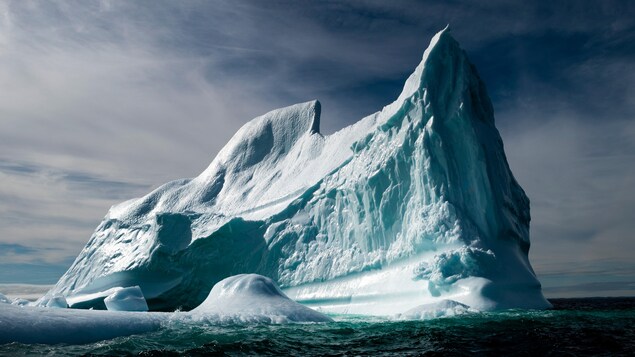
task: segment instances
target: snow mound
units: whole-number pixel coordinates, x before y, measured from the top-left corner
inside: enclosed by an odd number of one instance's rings
[[[203,302],[214,284],[236,274],[255,273],[271,277],[289,297],[304,304],[330,312],[391,316],[423,304],[450,299],[480,310],[549,307],[529,260],[529,200],[510,170],[485,86],[463,50],[446,29],[435,35],[396,101],[374,114],[327,137],[319,132],[321,105],[316,100],[271,111],[243,125],[199,177],[172,181],[141,197],[113,206],[75,261],[49,294],[62,294],[71,301],[82,300],[81,308],[103,308],[103,298],[111,288],[139,285],[151,310],[192,309]]]
[[[142,292],[138,286],[134,286],[132,287],[122,288],[107,296],[104,300],[105,305],[108,310],[115,311],[148,311],[148,307]]]
[[[287,297],[270,278],[255,274],[242,274],[224,279],[215,285],[206,300],[198,307],[191,311],[191,316],[196,320],[202,320],[217,323],[271,323],[306,322],[327,322],[332,321],[329,317],[295,302]]]

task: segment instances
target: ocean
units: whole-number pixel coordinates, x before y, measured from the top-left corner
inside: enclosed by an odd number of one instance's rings
[[[541,311],[512,311],[489,313],[477,313],[420,321],[393,321],[351,316],[333,316],[336,322],[321,324],[206,326],[172,323],[155,332],[81,345],[36,345],[14,344],[0,345],[0,356],[190,356],[221,355],[326,356],[370,355],[396,356],[435,355],[452,356],[475,355],[533,356],[550,355],[635,356],[635,297],[624,298],[599,298],[551,299],[554,309]]]

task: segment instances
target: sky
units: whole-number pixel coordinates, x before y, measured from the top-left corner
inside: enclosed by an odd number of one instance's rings
[[[53,284],[70,265],[112,204],[146,194],[166,181],[198,175],[242,124],[269,110],[318,98],[322,103],[321,132],[329,134],[383,108],[397,98],[406,79],[416,66],[433,35],[448,25],[486,83],[512,171],[531,199],[531,260],[548,297],[635,295],[635,3],[631,1],[295,1],[0,1],[0,283]]]

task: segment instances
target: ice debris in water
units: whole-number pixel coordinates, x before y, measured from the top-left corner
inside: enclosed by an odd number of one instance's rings
[[[329,136],[320,134],[320,102],[313,101],[275,110],[245,123],[199,176],[167,183],[147,195],[113,206],[73,264],[49,293],[66,295],[69,301],[81,300],[81,307],[103,308],[104,293],[112,288],[137,285],[142,290],[150,310],[193,309],[204,301],[213,285],[230,276],[245,273],[257,273],[272,278],[292,300],[330,312],[391,316],[423,304],[450,299],[480,310],[549,307],[529,260],[529,200],[511,173],[494,120],[492,104],[473,65],[446,29],[436,34],[396,101],[374,114]]]
[[[122,288],[117,290],[105,298],[104,302],[107,309],[113,311],[148,311],[148,307],[142,292],[138,286],[134,286],[132,287]]]

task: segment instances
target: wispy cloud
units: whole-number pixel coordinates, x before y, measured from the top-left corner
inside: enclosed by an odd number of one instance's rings
[[[117,201],[141,195],[150,189],[150,185],[109,179],[88,173],[17,161],[0,160],[0,203],[0,227],[2,234],[0,246],[0,255],[3,263],[56,262],[67,260],[69,256],[76,254],[104,213],[106,208]]]
[[[4,243],[0,243],[0,257],[3,256],[18,254],[28,254],[33,253],[36,249],[18,244]]]
[[[69,191],[73,191],[77,195],[90,194],[91,196],[114,199],[124,199],[132,195],[149,190],[151,186],[148,184],[140,184],[132,182],[127,182],[109,179],[86,172],[67,170],[49,166],[32,164],[33,163],[6,160],[0,159],[0,172],[6,175],[21,176],[23,179],[46,180],[54,184],[58,184],[65,185]]]

